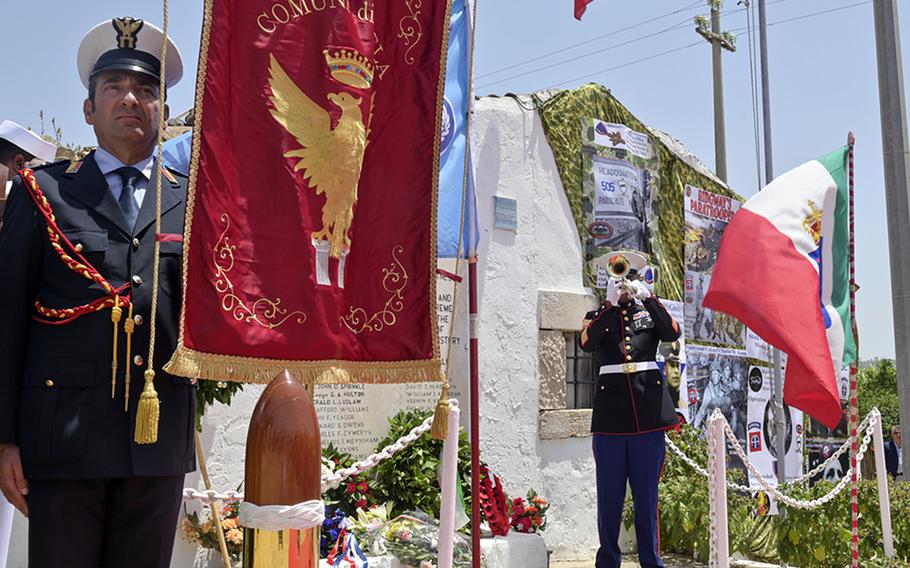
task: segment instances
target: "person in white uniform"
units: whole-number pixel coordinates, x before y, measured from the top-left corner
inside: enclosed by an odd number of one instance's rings
[[[5,120],[0,125],[0,189],[0,223],[2,223],[3,209],[3,204],[17,172],[27,165],[53,161],[55,157],[57,148],[55,144],[45,140],[35,133],[10,120]]]
[[[56,145],[43,139],[39,136],[14,122],[7,120],[0,123],[0,225],[2,222],[5,200],[17,172],[27,165],[37,165],[36,163],[53,161],[56,153]],[[0,567],[5,566],[7,561],[14,513],[14,508],[0,493]]]

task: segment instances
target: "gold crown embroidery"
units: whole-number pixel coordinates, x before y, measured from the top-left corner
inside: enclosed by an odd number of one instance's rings
[[[111,21],[117,33],[118,47],[122,49],[136,49],[137,34],[144,25],[143,20],[130,17],[115,18]]]
[[[332,77],[340,83],[357,88],[365,89],[370,87],[374,75],[373,66],[365,57],[352,50],[339,49],[331,53],[327,50],[323,51]]]

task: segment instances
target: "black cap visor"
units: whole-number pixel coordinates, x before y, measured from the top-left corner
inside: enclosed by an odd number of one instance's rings
[[[160,80],[160,60],[154,56],[146,52],[134,49],[121,48],[108,51],[101,55],[95,65],[90,76],[94,77],[103,72],[110,71],[130,71],[144,74]]]

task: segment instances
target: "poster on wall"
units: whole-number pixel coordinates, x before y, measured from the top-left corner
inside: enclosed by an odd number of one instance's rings
[[[685,333],[685,327],[680,325],[681,335],[675,342],[661,342],[658,348],[656,359],[658,365],[666,381],[677,412],[688,422],[690,422],[688,389],[686,375],[687,371]],[[683,302],[660,300],[671,316],[680,324],[683,320]]]
[[[773,407],[771,399],[772,391],[771,367],[751,366],[748,375],[748,401],[747,450],[749,458],[766,482],[777,486],[779,462],[777,443],[777,433],[774,422]],[[785,472],[788,480],[798,477],[803,473],[803,451],[805,440],[802,412],[784,404],[786,425],[785,450]],[[758,480],[749,472],[750,487],[760,487]]]
[[[605,256],[615,250],[634,250],[645,254],[652,266],[656,266],[655,245],[658,241],[656,211],[659,182],[659,161],[654,144],[648,134],[633,130],[624,125],[604,122],[596,119],[582,119],[584,197],[587,234],[583,236],[586,246],[586,260],[591,261],[594,272]],[[606,277],[602,270],[598,274],[597,287],[603,287]]]
[[[688,344],[687,349],[687,387],[689,395],[689,412],[692,417],[691,423],[695,428],[706,429],[708,419],[715,409],[720,409],[741,444],[745,447],[746,440],[747,410],[746,379],[749,368],[747,353],[743,350]],[[743,467],[734,454],[733,467]]]
[[[806,466],[809,471],[813,470],[823,463],[828,462],[845,441],[844,439],[833,439],[813,440],[809,439],[807,443],[807,462]],[[825,481],[836,484],[847,472],[849,468],[849,450],[840,455],[838,459],[831,460],[820,473],[810,479],[810,486],[820,481]]]
[[[747,348],[746,327],[732,316],[703,308],[703,299],[710,285],[711,274],[715,265],[723,231],[740,207],[742,203],[732,198],[703,190],[686,184],[684,197],[685,217],[685,319],[690,341],[715,344],[740,349]]]

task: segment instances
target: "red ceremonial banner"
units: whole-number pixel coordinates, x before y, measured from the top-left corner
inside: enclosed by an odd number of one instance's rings
[[[440,0],[207,0],[196,94],[195,124],[184,242],[184,299],[178,347],[166,370],[182,376],[242,382],[267,382],[285,368],[307,383],[441,381],[435,305],[436,200],[440,131],[450,2]]]

